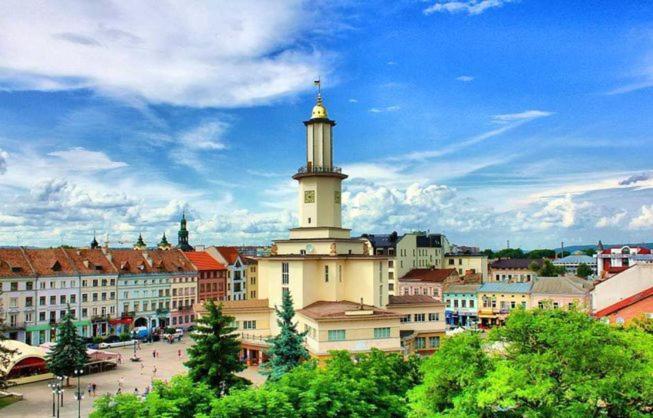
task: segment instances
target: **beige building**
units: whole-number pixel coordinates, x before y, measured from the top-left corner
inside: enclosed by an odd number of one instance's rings
[[[327,112],[319,95],[310,119],[306,123],[306,164],[292,177],[299,182],[299,227],[290,230],[290,239],[276,240],[272,246],[270,256],[258,258],[258,299],[267,301],[265,306],[253,300],[237,301],[224,306],[224,313],[235,316],[241,333],[258,336],[275,335],[279,332],[272,308],[281,305],[284,293],[290,293],[293,298],[299,330],[309,330],[306,345],[311,355],[320,358],[328,355],[328,351],[334,349],[347,349],[353,352],[368,352],[373,346],[386,351],[402,351],[400,328],[404,305],[398,305],[398,310],[388,310],[388,256],[371,254],[364,238],[350,238],[350,230],[341,226],[341,182],[348,177],[333,163],[332,130],[336,123],[328,118]],[[253,343],[243,336],[243,355],[251,361],[260,356],[261,342]],[[439,306],[423,306],[424,314],[435,313]]]
[[[481,274],[483,283],[489,279],[489,260],[487,255],[477,254],[446,254],[444,258],[444,264],[443,268],[455,268],[461,276],[462,276],[468,273],[477,274]]]
[[[412,232],[404,235],[397,243],[396,250],[395,271],[395,275],[398,280],[411,270],[418,268],[445,268],[444,263],[444,256],[451,250],[451,245],[445,236],[441,234],[428,234],[424,232]]]
[[[258,262],[256,258],[252,257],[243,257],[243,261],[246,268],[245,272],[245,276],[247,285],[246,299],[258,299]]]

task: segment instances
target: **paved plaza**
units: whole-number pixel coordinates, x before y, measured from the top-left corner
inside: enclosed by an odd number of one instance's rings
[[[187,361],[186,348],[193,342],[187,335],[181,342],[170,344],[164,342],[148,343],[143,343],[137,355],[142,359],[141,363],[128,361],[133,353],[133,347],[116,348],[109,351],[120,353],[123,361],[115,370],[81,377],[81,386],[84,392],[84,398],[81,403],[81,414],[84,418],[90,414],[93,402],[96,398],[88,396],[87,387],[89,383],[95,383],[97,387],[96,397],[109,393],[114,395],[122,384],[122,393],[135,393],[136,388],[141,395],[146,387],[151,384],[153,379],[168,380],[175,375],[186,372],[183,362]],[[1,418],[28,417],[52,417],[52,393],[47,385],[48,381],[34,383],[13,387],[12,391],[24,394],[24,400],[15,403],[0,410]],[[78,404],[74,397],[76,390],[76,379],[70,379],[71,387],[65,388],[64,397],[64,406],[60,409],[61,417],[77,417],[78,409]],[[259,374],[257,367],[251,367],[239,374],[257,384],[263,383],[265,378]],[[160,353],[155,359],[152,354],[153,349]],[[182,352],[181,360],[178,355],[178,349]],[[156,366],[156,375],[154,371]]]

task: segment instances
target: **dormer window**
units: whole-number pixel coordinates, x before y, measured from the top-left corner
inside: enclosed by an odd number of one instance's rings
[[[23,269],[19,266],[12,266],[11,269],[11,271],[15,273],[17,272],[21,272],[22,270]]]
[[[130,267],[129,268],[129,263],[126,261],[121,263],[120,269],[124,271],[128,271]]]
[[[55,260],[53,264],[51,266],[51,270],[56,271],[61,271],[61,265],[58,260]]]
[[[94,265],[95,270],[97,271],[101,271],[103,270],[103,266],[101,265],[95,264],[97,265]]]

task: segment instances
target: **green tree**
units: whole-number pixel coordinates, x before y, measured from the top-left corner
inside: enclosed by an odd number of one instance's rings
[[[75,370],[83,368],[88,361],[87,348],[82,337],[77,334],[77,330],[75,326],[69,304],[64,317],[58,326],[57,339],[55,344],[51,351],[46,355],[46,360],[49,371],[58,376],[65,376],[69,379],[73,375]]]
[[[591,256],[595,255],[597,251],[596,250],[595,248],[588,248],[581,251],[586,255]]]
[[[557,253],[553,250],[549,249],[535,249],[537,250],[532,250],[527,253],[526,257],[530,259],[554,258],[555,258],[556,254]]]
[[[551,260],[543,259],[541,265],[534,261],[529,265],[529,269],[536,272],[539,276],[548,277],[562,275],[566,272],[564,266],[557,266],[552,263]]]
[[[11,358],[15,355],[20,354],[18,350],[8,348],[7,346],[3,345],[3,341],[6,341],[5,333],[8,328],[4,322],[4,313],[2,305],[2,299],[0,298],[0,390],[6,389],[7,385],[7,373],[8,367],[11,363]],[[0,296],[3,294],[0,290]]]
[[[518,259],[522,258],[526,258],[526,256],[522,249],[518,248],[507,248],[499,251],[495,253],[495,257],[498,258],[514,258]]]
[[[612,327],[576,310],[528,310],[518,309],[509,316],[505,326],[493,329],[480,347],[475,342],[472,349],[464,349],[464,335],[453,337],[424,365],[424,383],[411,391],[411,416],[451,417],[456,416],[501,417],[646,417],[653,407],[653,336],[633,328],[623,329]],[[449,371],[432,366],[448,364]]]
[[[586,278],[590,276],[593,273],[591,267],[585,263],[580,263],[577,268],[576,275],[579,277]]]
[[[279,334],[272,338],[268,339],[270,346],[267,352],[269,359],[263,366],[263,373],[267,375],[269,379],[276,380],[289,371],[301,363],[309,358],[309,354],[303,344],[304,338],[308,332],[298,332],[296,323],[292,323],[295,314],[292,298],[289,292],[285,292],[283,296],[281,309],[275,307],[277,318],[277,323],[280,328]]]
[[[481,251],[481,254],[484,255],[488,256],[489,259],[493,259],[496,258],[494,251],[490,249],[485,249]]]
[[[196,329],[190,336],[196,343],[188,349],[189,360],[185,364],[189,369],[189,375],[194,382],[203,382],[215,390],[218,396],[222,396],[235,386],[246,385],[248,381],[234,374],[245,369],[246,365],[239,360],[240,343],[235,333],[236,329],[233,325],[234,318],[222,314],[222,305],[217,305],[210,299],[205,305],[206,313],[197,322]]]
[[[403,356],[396,354],[387,354],[374,349],[371,353],[353,357],[350,353],[342,351],[333,352],[325,367],[318,367],[314,361],[305,362],[282,376],[278,381],[268,381],[262,388],[236,391],[214,403],[212,417],[309,417],[314,418],[331,417],[404,417],[407,411],[406,392],[420,380],[419,364],[416,360],[404,361]]]

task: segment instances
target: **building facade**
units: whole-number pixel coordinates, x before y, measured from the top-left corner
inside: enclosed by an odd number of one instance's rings
[[[223,301],[227,300],[227,267],[219,262],[208,253],[203,251],[185,252],[186,257],[191,261],[197,271],[197,297],[199,304],[203,305],[207,300],[219,301]]]
[[[553,260],[553,264],[556,266],[560,266],[564,267],[566,272],[575,275],[580,264],[585,264],[591,268],[593,276],[597,274],[597,263],[594,257],[583,254],[574,254]]]
[[[219,263],[227,266],[227,300],[245,300],[247,295],[246,267],[236,247],[223,246],[217,247],[207,247],[205,251],[215,258]]]
[[[534,308],[541,308],[550,307],[556,309],[569,309],[573,307],[583,310],[589,310],[589,292],[592,286],[590,282],[573,276],[559,276],[555,277],[538,277],[534,279],[531,294],[530,306]]]
[[[276,335],[279,331],[273,308],[281,305],[284,294],[289,293],[293,299],[299,329],[308,331],[306,346],[311,355],[318,358],[327,357],[330,349],[348,349],[353,353],[367,352],[374,347],[387,351],[403,352],[401,332],[412,339],[439,331],[444,323],[443,306],[428,296],[428,303],[420,302],[420,315],[443,311],[440,319],[424,326],[419,315],[415,328],[401,323],[401,318],[408,314],[410,300],[389,310],[388,271],[388,256],[372,254],[364,238],[350,238],[350,230],[341,226],[341,182],[348,177],[333,163],[333,149],[332,134],[335,122],[330,119],[319,96],[310,119],[304,123],[306,128],[306,163],[293,177],[299,184],[299,226],[290,230],[290,239],[275,240],[268,256],[258,258],[258,300],[234,300],[222,309],[226,314],[234,315],[240,327],[243,356],[248,357],[266,345],[263,336]],[[256,314],[251,313],[252,303],[257,306]]]
[[[257,299],[258,295],[258,271],[258,260],[254,257],[243,257],[243,261],[246,267],[245,276],[247,284],[247,292],[246,299]]]
[[[443,298],[445,305],[445,313],[447,325],[454,326],[470,327],[478,324],[478,291],[481,286],[480,284],[459,284],[455,283],[450,285],[445,286]]]
[[[443,234],[430,234],[423,232],[412,232],[406,234],[397,241],[395,270],[398,278],[402,277],[409,271],[416,268],[445,268],[444,263],[444,255],[451,251],[451,245],[447,239]]]
[[[399,280],[399,295],[424,295],[429,296],[439,301],[442,301],[443,289],[446,284],[460,281],[460,277],[456,269],[445,269],[427,268],[425,269],[414,269],[410,271]]]
[[[511,311],[517,308],[528,308],[530,305],[530,295],[532,282],[516,283],[503,283],[492,282],[482,284],[478,290],[477,297],[478,314],[480,325],[485,326],[491,326],[503,324]]]
[[[651,250],[645,247],[637,246],[624,246],[605,249],[596,254],[597,260],[597,274],[599,278],[609,275],[619,273],[627,269],[631,266],[640,263],[653,263],[653,254],[651,254]]]
[[[488,280],[489,276],[489,260],[487,255],[479,254],[451,253],[445,254],[443,268],[455,268],[461,276],[468,274],[480,274],[484,282]]]
[[[488,282],[502,282],[517,283],[530,282],[537,274],[529,268],[532,262],[541,264],[542,260],[520,259],[499,259],[490,263],[490,266]]]

